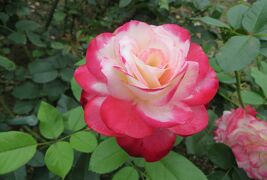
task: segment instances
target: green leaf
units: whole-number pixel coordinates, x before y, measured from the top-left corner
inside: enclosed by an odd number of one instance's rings
[[[14,125],[26,125],[33,126],[37,125],[38,121],[37,117],[33,114],[32,115],[19,117],[16,117],[7,121],[9,123],[7,124]]]
[[[63,69],[60,71],[60,75],[62,80],[68,82],[72,79],[74,71],[73,69],[69,68],[65,69]]]
[[[63,94],[68,87],[67,88],[67,84],[58,79],[56,79],[50,82],[46,83],[45,84],[44,82],[42,91],[43,95],[47,95],[46,96],[59,98],[59,96]]]
[[[164,9],[169,10],[169,0],[159,0],[159,4],[160,8]]]
[[[83,58],[74,64],[76,65],[74,66],[80,66],[86,63],[86,60],[87,59]]]
[[[59,111],[56,108],[49,104],[43,101],[42,101],[39,107],[38,116],[38,120],[39,118],[40,122],[39,126],[41,134],[45,137],[49,139],[54,139],[58,137],[62,133],[64,129],[63,118]]]
[[[97,145],[97,140],[94,134],[90,132],[86,131],[81,131],[74,134],[70,137],[70,143],[72,147],[73,148],[78,151],[87,153],[92,152],[93,152]]]
[[[15,87],[12,93],[13,96],[19,99],[33,99],[37,97],[39,97],[40,93],[40,89],[39,86],[31,82],[28,81],[24,83]]]
[[[27,36],[31,43],[39,47],[45,47],[46,46],[44,42],[42,42],[39,35],[35,33],[31,32],[27,32],[27,34],[26,32]]]
[[[257,33],[256,32],[254,36],[260,39],[260,40],[264,40],[267,41],[267,22]]]
[[[71,89],[74,96],[79,102],[80,100],[82,89],[81,88],[77,83],[73,77],[71,80]]]
[[[49,170],[50,171],[64,179],[67,174],[70,170],[72,166],[74,157],[74,153],[69,143],[61,141],[62,142],[58,142],[50,146],[46,152],[44,160],[46,165]]]
[[[264,93],[265,97],[267,97],[267,75],[264,73],[258,70],[257,68],[253,67],[251,70],[251,75],[254,79],[256,83],[260,86]]]
[[[231,168],[234,164],[235,162],[234,157],[230,148],[225,145],[221,143],[214,143],[210,148],[208,152],[208,156],[211,161],[216,165],[221,168],[226,170],[227,169]]]
[[[51,62],[49,61],[48,61],[37,60],[29,64],[28,68],[31,75],[32,75],[32,79],[34,82],[41,83],[46,83],[52,81],[57,78],[58,74],[57,70],[55,68]]]
[[[64,49],[64,44],[63,44],[60,42],[52,42],[51,45],[52,48],[55,49]]]
[[[236,82],[236,80],[234,76],[228,73],[223,72],[219,72],[218,74],[217,72],[217,76],[220,82],[228,84],[232,84]]]
[[[235,167],[233,167],[233,170],[231,178],[232,176],[232,180],[250,180],[250,179],[246,174],[246,172],[242,169]]]
[[[240,4],[230,8],[227,12],[227,19],[231,26],[236,29],[240,29],[242,24],[242,21],[244,13],[248,10],[248,7],[244,5]]]
[[[8,40],[9,39],[15,43],[17,44],[21,44],[25,45],[26,43],[26,39],[27,41],[25,34],[23,33],[17,32],[13,32],[8,36]]]
[[[100,175],[88,170],[89,163],[89,154],[87,153],[81,153],[79,157],[77,159],[75,156],[76,161],[73,162],[76,164],[74,164],[72,169],[67,179],[72,180],[100,180]]]
[[[132,0],[120,0],[119,3],[119,7],[121,8],[125,7],[130,4]]]
[[[126,152],[125,152],[119,147],[114,138],[109,138],[98,145],[94,152],[92,154],[89,166],[89,169],[95,172],[100,173],[107,173],[112,171],[116,169],[122,165],[122,164],[128,160],[128,156]]]
[[[201,21],[209,25],[215,26],[223,28],[230,28],[228,25],[221,21],[217,19],[212,18],[208,16],[207,16],[200,18]]]
[[[62,22],[64,19],[66,15],[64,12],[65,11],[60,10],[58,11],[56,11],[53,16],[54,16],[55,21],[60,22]]]
[[[187,153],[191,154],[200,155],[206,155],[208,150],[209,146],[214,143],[213,141],[213,137],[207,134],[207,132],[204,132],[204,131],[197,134],[186,138],[185,145],[186,145]]]
[[[43,153],[37,150],[37,151],[33,157],[27,164],[33,167],[41,167],[45,165],[44,162],[44,157]]]
[[[210,7],[210,1],[208,0],[193,0],[193,4],[197,9],[202,10],[208,7],[209,5]]]
[[[78,108],[75,108],[67,112],[63,115],[65,119],[65,128],[72,131],[76,131],[84,127],[85,127],[84,116],[83,109],[80,107],[76,107]]]
[[[260,62],[260,63],[262,70],[263,73],[267,74],[267,62],[263,61]]]
[[[211,173],[208,177],[208,180],[231,180],[227,173],[223,171],[219,170],[214,171],[212,174]]]
[[[60,97],[60,99],[58,100],[56,108],[61,112],[65,113],[66,112],[71,109],[75,108],[80,105],[74,100],[74,99],[70,97],[65,95],[66,94],[62,94]]]
[[[199,169],[191,162],[183,156],[174,152],[170,152],[167,156],[160,161],[152,163],[146,163],[145,168],[151,180],[203,180],[207,180],[206,176],[203,173],[203,172]]]
[[[263,56],[267,57],[267,41],[265,42],[261,42],[261,47],[260,52]],[[267,34],[266,33],[266,35],[267,35]]]
[[[265,0],[257,0],[252,6],[244,15],[244,17],[242,23],[243,27],[249,32],[257,32],[266,24],[267,20],[267,1]]]
[[[123,168],[117,172],[115,174],[112,178],[112,180],[138,180],[139,178],[138,172],[132,167],[127,167]]]
[[[254,92],[246,90],[242,90],[241,92],[241,96],[243,100],[243,101],[245,104],[260,105],[264,103],[264,98],[262,97],[258,94]]]
[[[32,31],[37,29],[38,28],[38,24],[36,22],[29,20],[21,20],[17,22],[16,25],[15,25],[18,31]]]
[[[1,180],[27,180],[27,174],[25,165],[22,166],[14,171],[11,172],[7,174],[0,176],[1,178]]]
[[[1,66],[7,70],[11,71],[15,69],[16,69],[16,65],[9,59],[6,57],[0,55],[0,66]]]
[[[220,50],[216,57],[218,63],[225,72],[231,72],[242,69],[249,65],[256,57],[259,54],[260,44],[259,40],[257,38],[250,36],[234,36],[224,44],[224,45]]]
[[[33,108],[34,107],[34,103],[31,101],[16,101],[14,107],[13,106],[13,111],[17,114],[26,114],[30,112]]]
[[[14,131],[10,131],[8,132],[1,132],[0,135],[0,165],[1,163],[0,170],[0,174],[5,174],[9,172],[13,171],[17,169],[28,162],[34,155],[36,151],[37,146],[37,142],[36,141],[33,137],[28,134],[21,132]]]
[[[4,25],[5,23],[6,25],[6,23],[9,19],[9,17],[6,13],[0,12],[0,19]]]

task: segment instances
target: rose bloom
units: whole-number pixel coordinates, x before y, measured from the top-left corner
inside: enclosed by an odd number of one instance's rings
[[[83,89],[81,101],[85,114],[85,120],[89,128],[106,136],[114,136],[120,146],[132,156],[143,157],[148,161],[156,161],[160,159],[164,156],[171,150],[177,135],[186,136],[197,133],[207,126],[208,120],[207,112],[205,106],[214,96],[218,88],[218,81],[214,72],[208,63],[208,58],[199,45],[190,42],[190,35],[187,30],[177,25],[171,24],[167,24],[156,26],[137,21],[130,21],[117,29],[112,33],[103,33],[94,38],[90,43],[87,50],[86,59],[86,64],[79,67],[75,72],[75,78],[78,83]]]
[[[256,111],[252,108],[248,106],[246,110],[239,108],[235,110],[229,111],[225,111],[220,119],[218,119],[216,123],[218,128],[215,132],[215,140],[218,142],[224,143],[229,146],[232,150],[237,161],[238,166],[246,171],[249,177],[262,180],[267,178],[267,122],[256,118]]]

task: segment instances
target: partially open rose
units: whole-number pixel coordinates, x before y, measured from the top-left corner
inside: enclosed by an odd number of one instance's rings
[[[194,134],[205,128],[208,122],[207,112],[205,106],[214,96],[218,88],[218,81],[214,72],[208,63],[208,59],[200,46],[190,42],[190,33],[185,29],[173,24],[167,24],[159,26],[149,25],[145,23],[137,21],[130,21],[117,29],[112,33],[104,33],[99,35],[90,42],[86,56],[86,64],[78,68],[75,73],[75,78],[83,90],[81,101],[84,109],[86,122],[90,128],[106,136],[115,136],[119,145],[132,156],[144,157],[148,161],[157,161],[167,154],[171,149],[175,141],[176,135],[186,136]]]

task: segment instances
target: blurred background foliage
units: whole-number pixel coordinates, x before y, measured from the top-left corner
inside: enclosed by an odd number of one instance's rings
[[[29,162],[25,158],[15,154],[13,160],[19,162],[16,166],[8,169],[0,168],[0,179],[8,180],[39,179],[60,179],[60,177],[68,179],[121,179],[130,173],[133,180],[139,177],[145,179],[149,176],[153,180],[155,168],[145,164],[141,159],[127,157],[121,152],[120,160],[115,165],[113,161],[106,162],[100,157],[107,154],[107,148],[113,147],[114,153],[118,151],[112,141],[89,131],[84,131],[83,113],[79,103],[80,90],[73,78],[73,73],[76,67],[84,62],[87,45],[93,37],[102,32],[110,32],[127,21],[134,19],[157,25],[167,23],[173,23],[187,28],[191,33],[193,42],[199,43],[210,58],[210,63],[216,71],[221,84],[218,94],[209,106],[210,124],[206,130],[194,136],[185,139],[177,138],[177,146],[173,150],[185,156],[190,160],[207,175],[209,180],[227,179],[240,180],[249,179],[242,170],[237,168],[231,150],[222,144],[214,143],[212,136],[214,127],[213,121],[226,109],[230,109],[238,106],[238,94],[236,90],[236,79],[234,73],[224,69],[224,64],[218,65],[216,59],[223,58],[217,55],[220,47],[236,34],[249,35],[249,28],[241,27],[239,20],[234,19],[236,11],[228,12],[230,7],[240,4],[245,7],[238,8],[238,14],[250,7],[254,1],[223,0],[52,0],[0,0],[0,128],[0,132],[15,131],[29,133],[34,137],[33,146],[38,145],[38,149]],[[243,67],[241,89],[241,95],[245,104],[255,105],[264,119],[267,113],[264,109],[266,105],[267,88],[266,83],[267,65],[266,61],[267,49],[266,36],[253,41],[260,51],[251,66],[253,70]],[[3,157],[7,156],[4,151],[0,141],[0,162],[4,162]],[[79,138],[91,143],[79,144]],[[89,164],[90,152],[93,152],[92,158]],[[119,171],[115,170],[126,162]],[[61,162],[60,157],[67,160]],[[23,152],[25,157],[28,152]],[[134,167],[130,165],[133,161]]]

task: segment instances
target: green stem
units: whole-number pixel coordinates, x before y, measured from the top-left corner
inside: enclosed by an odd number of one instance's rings
[[[22,127],[29,133],[37,139],[43,143],[48,142],[43,138],[37,133],[27,126],[25,125]]]
[[[16,32],[14,30],[6,26],[2,25],[0,25],[0,27],[4,27],[3,28],[8,30],[12,32]]]
[[[228,97],[226,97],[228,96],[220,92],[217,93],[226,100],[233,104],[234,105],[238,107],[240,105],[238,104]]]
[[[254,36],[259,37],[267,37],[267,34],[254,34]]]
[[[245,107],[241,96],[241,82],[240,73],[237,71],[235,71],[236,83],[237,93],[239,101],[240,104],[243,109]]]
[[[84,130],[87,129],[87,126],[86,126],[82,128],[67,135],[61,138],[54,140],[41,143],[38,143],[38,146],[48,145],[51,144],[56,143],[60,141],[62,141],[70,137],[74,134],[76,133]]]
[[[6,112],[8,114],[12,117],[15,117],[15,114],[10,110],[8,106],[5,102],[3,97],[0,96],[0,104],[1,104],[3,108]]]
[[[31,54],[26,47],[28,47],[24,45],[22,46],[21,46],[23,50],[30,60],[33,61],[34,60]],[[11,32],[17,32],[12,29],[6,26],[2,25],[0,25],[0,27],[2,27],[10,31]]]
[[[140,175],[142,180],[144,180],[148,179],[146,174],[140,169],[139,168],[139,167],[135,165],[131,160],[129,163],[130,167],[131,166],[135,169],[137,170],[135,171],[138,171]]]
[[[45,25],[44,30],[47,31],[49,26],[50,26],[50,24],[52,20],[55,10],[59,1],[60,0],[55,0],[53,3],[52,8],[50,10],[47,21]]]

